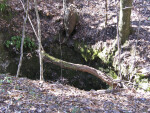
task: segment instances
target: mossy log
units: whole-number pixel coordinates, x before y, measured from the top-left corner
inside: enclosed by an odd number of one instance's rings
[[[116,87],[117,86],[117,82],[112,78],[99,70],[96,69],[92,67],[90,67],[86,65],[79,64],[75,64],[70,62],[68,62],[61,60],[49,55],[50,54],[48,54],[44,52],[43,53],[43,58],[46,59],[52,63],[61,67],[64,68],[76,70],[89,73],[97,77],[108,84],[110,86]]]

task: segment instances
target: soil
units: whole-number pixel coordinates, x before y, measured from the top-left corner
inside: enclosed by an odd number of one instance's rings
[[[58,83],[49,83],[45,82],[41,83],[37,80],[30,80],[26,78],[17,78],[2,74],[0,84],[0,108],[1,112],[41,112],[45,113],[68,112],[96,113],[106,112],[107,113],[112,112],[116,113],[125,112],[135,112],[139,113],[146,112],[150,112],[150,95],[142,90],[135,91],[135,90],[112,91],[109,92],[101,90],[95,91],[94,90],[88,91],[80,90],[76,88],[62,84]],[[70,39],[76,40],[80,40],[92,45],[99,49],[99,44],[106,43],[102,45],[111,45],[115,39],[116,33],[116,23],[117,17],[116,10],[117,6],[115,0],[109,1],[108,14],[108,24],[105,28],[105,2],[102,0],[95,0],[91,1],[83,0],[75,0],[75,4],[79,10],[80,19],[78,24],[75,30]],[[136,6],[132,11],[131,21],[133,29],[135,32],[129,37],[128,46],[137,45],[137,53],[135,57],[135,62],[136,66],[140,69],[141,68],[150,66],[150,24],[149,17],[150,11],[149,7],[143,8],[142,7],[140,11]],[[48,42],[46,43],[52,43],[55,37],[58,33],[63,31],[63,11],[62,0],[38,0],[38,7],[41,19],[42,38]],[[10,9],[13,13],[13,17],[10,22],[0,18],[0,31],[14,30],[15,35],[21,35],[22,33],[23,18],[24,12],[21,3],[16,0],[10,0],[9,3]],[[30,13],[30,17],[35,27],[36,25],[36,21],[34,9],[33,1],[34,0],[30,1],[31,6]],[[124,56],[124,65],[129,64],[134,60],[131,54],[126,53]],[[27,35],[36,39],[33,31],[28,21],[26,32],[26,36]],[[138,35],[138,31],[139,19],[140,21],[140,29]],[[135,2],[134,1],[134,6],[141,5]]]

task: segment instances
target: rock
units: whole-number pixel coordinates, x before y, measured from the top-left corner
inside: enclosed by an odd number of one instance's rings
[[[78,22],[78,14],[76,6],[72,4],[70,4],[68,8],[66,8],[64,16],[64,27],[66,32],[66,36],[69,37],[75,28],[75,27]]]
[[[139,70],[138,69],[138,73],[140,73],[148,76],[150,73],[150,66],[143,68]]]
[[[150,108],[146,111],[149,113],[150,113]]]

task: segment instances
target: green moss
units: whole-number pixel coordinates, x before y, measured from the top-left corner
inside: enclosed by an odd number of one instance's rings
[[[149,87],[145,90],[148,91],[150,92],[150,87]]]
[[[44,53],[42,54],[46,56],[49,58],[53,61],[58,62],[60,62],[60,60],[54,57],[49,55],[50,54]]]
[[[145,75],[140,73],[136,73],[137,78],[137,82],[139,80],[140,81],[145,78]]]
[[[65,61],[58,59],[48,54],[43,52],[43,55],[49,58],[50,61],[57,65],[61,65],[59,64],[62,63],[62,67],[68,68],[75,69],[75,67]]]
[[[149,88],[148,79],[142,79],[139,83],[138,85],[140,89],[141,88],[145,90],[145,91]]]
[[[117,43],[117,40],[115,40],[112,46],[108,47],[105,47],[102,52],[100,52],[99,51],[98,56],[104,63],[108,64],[112,64],[113,62],[113,57],[115,54],[117,50],[117,45],[116,47]]]
[[[102,52],[98,53],[98,57],[105,63],[107,64],[111,64],[112,62],[112,58],[113,54],[108,54],[107,50],[106,49]]]
[[[137,84],[141,81],[138,79],[134,80],[136,81],[136,85]]]
[[[104,63],[108,64],[112,64],[113,60],[113,57],[115,53],[117,50],[116,45],[117,41],[115,40],[112,46],[108,48],[109,47],[105,47],[104,46],[103,51],[92,48],[92,46],[88,44],[85,44],[85,42],[80,42],[76,41],[75,43],[75,47],[74,45],[75,50],[79,52],[85,60],[86,61],[90,60],[94,60],[96,58],[100,58]]]
[[[99,58],[106,64],[110,64],[112,63],[112,59],[114,54],[114,52],[109,52],[117,49],[114,47],[112,48],[114,49],[105,47],[102,52],[98,50],[94,49],[89,45],[82,42],[77,42],[76,40],[75,45],[75,50],[79,52],[84,59],[86,61],[90,60],[94,60],[95,58]],[[117,75],[113,70],[101,68],[102,67],[97,67],[98,69],[105,72],[110,76],[115,79],[117,78]]]
[[[139,75],[136,75],[136,79],[134,80],[136,80],[136,84],[138,84],[138,88],[145,89],[143,90],[148,91],[150,87],[149,85],[148,78],[144,78]]]
[[[112,69],[106,68],[106,69],[102,67],[98,67],[99,70],[106,73],[108,75],[112,77],[113,79],[117,79],[118,77],[115,71],[111,70]]]
[[[110,71],[110,75],[113,79],[117,79],[118,76],[117,75],[114,71]]]
[[[137,75],[143,78],[145,75],[140,73],[137,73]]]
[[[150,91],[150,86],[148,78],[143,74],[140,73],[136,73],[136,80],[135,78],[137,85],[138,83],[138,87],[144,89],[146,91]]]
[[[74,49],[79,52],[84,59],[86,61],[90,60],[94,60],[97,56],[99,51],[94,49],[89,45],[85,44],[82,42],[77,42],[76,40],[75,44]]]
[[[117,79],[117,75],[116,72],[112,71],[114,70],[107,69],[106,68],[105,73],[108,73],[106,74],[110,76],[114,79]]]

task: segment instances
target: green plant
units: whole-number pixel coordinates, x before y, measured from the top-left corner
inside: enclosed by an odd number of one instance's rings
[[[8,83],[12,83],[11,77],[7,77],[7,75],[4,79],[4,81],[6,81]]]
[[[0,87],[2,85],[3,81],[4,80],[0,80]]]
[[[11,37],[11,39],[6,41],[5,44],[6,47],[9,48],[14,47],[15,49],[15,50],[19,51],[20,49],[22,37],[20,36],[15,36]],[[31,51],[36,48],[35,42],[30,39],[32,38],[26,37],[24,41],[24,45],[23,46],[25,50],[30,50]]]
[[[150,92],[150,88],[149,86],[146,90],[146,91]]]
[[[72,111],[70,112],[73,113],[80,113],[80,109],[78,107],[74,107]]]
[[[7,3],[6,5],[7,0],[2,0],[0,4],[0,12],[4,12],[8,6]]]
[[[11,77],[7,77],[7,76],[3,79],[4,80],[0,79],[0,85],[4,84],[3,83],[3,82],[12,83]]]

